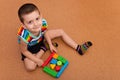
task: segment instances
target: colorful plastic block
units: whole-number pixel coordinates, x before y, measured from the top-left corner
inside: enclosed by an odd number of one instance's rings
[[[50,64],[56,64],[57,62],[57,60],[53,58],[52,59],[50,62]]]
[[[58,56],[57,60],[61,61],[63,58],[62,56]]]
[[[59,54],[55,54],[54,53],[53,58],[57,59],[58,55]]]
[[[65,64],[67,60],[64,58],[60,61],[63,61],[61,62]]]
[[[62,73],[68,65],[68,63],[69,65],[68,60],[62,67],[59,72],[58,71],[56,78],[57,76],[57,78],[61,76]]]
[[[53,52],[47,59],[43,64],[42,67],[43,67],[43,71],[44,71],[50,75],[56,78],[59,78],[65,69],[68,65],[69,64],[67,60],[63,57],[58,55],[59,54],[55,55],[57,54]],[[50,64],[49,65],[49,63],[50,63]],[[52,64],[51,65],[51,63],[52,63]],[[48,65],[50,66],[47,66]]]
[[[57,75],[57,72],[53,70],[46,66],[45,66],[43,70],[50,75],[54,77],[58,76]]]
[[[50,61],[53,57],[54,53],[51,53],[51,54],[42,65],[42,67],[46,66]]]
[[[56,67],[56,64],[50,64],[50,68],[53,69]]]
[[[61,61],[57,61],[57,65],[60,66],[62,65],[62,62]]]
[[[58,56],[57,60],[62,61],[62,63],[66,63],[67,60],[61,56]]]
[[[60,71],[61,67],[60,66],[56,66],[55,69],[57,72]]]

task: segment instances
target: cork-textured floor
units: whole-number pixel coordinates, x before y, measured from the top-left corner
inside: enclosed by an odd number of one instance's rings
[[[120,53],[119,48],[120,42],[120,1],[118,0],[0,0],[0,80],[120,80]],[[58,50],[58,54],[63,56],[64,57],[69,61],[69,65],[68,66],[61,76],[57,79],[50,76],[44,72],[43,73],[43,68],[37,68],[35,71],[31,72],[27,72],[24,67],[22,60],[21,62],[21,57],[19,49],[19,46],[17,42],[17,30],[21,23],[20,22],[17,15],[18,8],[25,3],[32,3],[36,4],[42,13],[44,18],[48,21],[48,28],[51,29],[61,28],[62,29],[74,40],[78,43],[81,44],[88,40],[93,42],[93,46],[88,50],[84,56],[80,56],[75,50],[65,44],[60,38],[53,40],[59,44]],[[44,60],[51,54],[48,50],[47,53],[42,57]]]

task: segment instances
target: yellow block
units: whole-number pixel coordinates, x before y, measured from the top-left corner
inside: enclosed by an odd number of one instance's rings
[[[53,69],[55,68],[56,64],[50,64],[50,68]]]

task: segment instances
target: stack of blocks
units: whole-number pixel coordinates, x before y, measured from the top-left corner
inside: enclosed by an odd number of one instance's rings
[[[43,67],[43,71],[44,71],[50,75],[56,78],[59,78],[60,76],[68,65],[68,61],[64,58],[63,57],[58,55],[59,54],[53,53],[51,53],[51,54],[43,64],[42,67]],[[49,64],[49,65],[48,66],[48,64]]]

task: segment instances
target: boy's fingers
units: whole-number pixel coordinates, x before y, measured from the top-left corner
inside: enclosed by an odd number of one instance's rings
[[[50,51],[52,52],[57,52],[57,50],[55,49],[53,50]]]
[[[57,49],[55,47],[54,51],[57,52]]]

